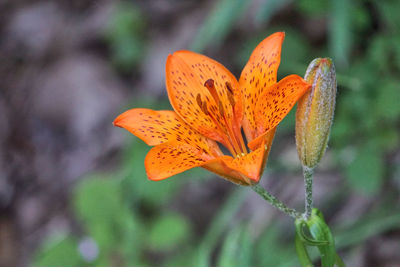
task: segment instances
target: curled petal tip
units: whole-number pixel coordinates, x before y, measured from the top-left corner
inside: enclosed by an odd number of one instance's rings
[[[283,31],[281,32],[276,32],[272,34],[268,37],[267,38],[279,37],[283,42],[283,40],[285,37],[285,32]]]
[[[121,123],[122,118],[121,117],[122,114],[120,115],[116,118],[115,118],[113,122],[112,121],[113,126],[122,128]]]
[[[279,32],[278,32],[275,34],[282,35],[280,36],[285,37],[285,32],[283,31]]]

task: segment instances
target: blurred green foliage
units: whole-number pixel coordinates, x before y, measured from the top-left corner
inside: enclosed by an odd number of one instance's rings
[[[189,225],[185,217],[178,214],[166,214],[160,218],[156,221],[154,221],[152,225],[148,236],[148,240],[150,248],[154,250],[165,251],[177,249],[180,244],[187,238],[189,237],[190,231]]]
[[[385,162],[385,156],[399,149],[399,132],[397,123],[400,119],[399,104],[400,96],[399,85],[400,61],[394,59],[399,58],[400,47],[394,44],[400,37],[399,33],[393,34],[391,23],[387,23],[385,10],[392,8],[400,12],[400,2],[395,5],[393,1],[379,1],[373,6],[380,10],[378,23],[385,29],[373,35],[356,36],[360,39],[364,37],[364,41],[361,45],[359,55],[352,58],[352,64],[345,68],[338,68],[338,78],[339,88],[335,122],[331,138],[331,145],[335,147],[342,166],[346,169],[345,173],[354,189],[367,194],[378,193],[387,179],[393,177],[392,167]],[[370,22],[357,29],[348,29],[364,32],[368,31],[372,26]]]
[[[212,43],[214,48],[220,46],[232,29],[237,19],[239,19],[243,13],[243,9],[247,9],[246,8],[251,1],[233,0],[220,0],[215,2],[215,6],[214,7],[207,18],[204,23],[199,29],[198,33],[191,46],[191,50],[198,52],[201,52]]]
[[[134,5],[127,1],[122,1],[115,4],[113,8],[111,18],[104,33],[105,39],[110,49],[111,59],[116,68],[122,72],[129,74],[132,70],[141,60],[144,54],[146,42],[144,29],[145,31],[146,24],[145,19],[140,10]]]
[[[62,266],[148,266],[142,259],[144,248],[158,253],[174,251],[185,242],[187,243],[192,233],[191,227],[187,219],[178,213],[162,211],[164,205],[166,205],[179,189],[181,182],[179,178],[169,180],[164,183],[155,183],[148,180],[145,175],[143,164],[143,157],[147,149],[146,145],[135,141],[127,150],[125,157],[126,163],[119,173],[111,175],[101,174],[94,174],[82,180],[76,187],[72,201],[74,210],[78,220],[85,226],[83,238],[65,236],[56,242],[48,242],[37,255],[35,266],[58,266],[63,262]],[[98,253],[91,258],[90,251],[82,246],[84,240],[86,240],[86,235],[92,239]],[[142,210],[146,210],[151,214],[144,215]],[[140,156],[140,160],[135,158]]]
[[[70,266],[72,267],[79,266],[81,261],[77,248],[77,244],[75,239],[65,235],[61,235],[63,236],[53,237],[45,242],[37,256],[34,266],[50,267],[55,266]]]
[[[400,15],[400,2],[395,0],[381,1],[377,0],[361,1],[334,0],[330,1],[308,0],[288,1],[265,1],[252,18],[257,29],[238,41],[243,49],[237,52],[233,59],[238,69],[242,68],[254,47],[267,35],[277,30],[286,31],[279,77],[292,73],[303,74],[309,62],[316,57],[332,57],[337,67],[338,91],[335,121],[332,130],[329,152],[335,155],[337,170],[346,177],[346,189],[371,196],[378,194],[386,184],[396,183],[400,169],[386,159],[392,153],[399,150],[400,92]],[[73,210],[84,228],[81,236],[67,234],[50,237],[36,254],[34,266],[211,266],[211,262],[218,266],[297,266],[293,244],[281,236],[290,235],[282,225],[267,226],[258,236],[252,236],[245,220],[233,219],[245,200],[247,190],[234,190],[211,220],[206,232],[201,235],[195,231],[195,223],[169,205],[186,184],[200,182],[205,173],[198,169],[185,173],[186,179],[179,176],[156,183],[146,180],[143,160],[148,147],[135,139],[125,150],[119,171],[109,174],[94,174],[77,184],[73,198]],[[146,25],[139,9],[127,3],[116,6],[110,26],[106,33],[107,42],[110,46],[112,60],[118,68],[125,72],[130,70],[142,59],[146,42],[143,35]],[[192,44],[192,49],[199,51],[222,45],[227,37],[243,18],[251,4],[244,1],[218,0],[203,24],[199,27],[197,37]],[[339,248],[344,248],[362,243],[370,237],[396,227],[400,224],[400,217],[387,209],[387,204],[381,199],[372,213],[355,223],[344,222],[333,230]],[[303,32],[293,24],[284,24],[268,26],[275,14],[290,4],[300,16],[326,19],[328,28],[324,45],[312,44]],[[294,111],[280,125],[278,134],[294,133]],[[98,253],[89,258],[81,245],[87,236],[93,241]]]

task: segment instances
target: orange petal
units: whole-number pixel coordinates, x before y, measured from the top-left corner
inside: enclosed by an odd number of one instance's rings
[[[244,115],[243,127],[248,141],[252,140],[256,137],[255,134],[256,125],[255,108],[260,97],[264,92],[268,88],[277,81],[277,72],[280,62],[281,48],[285,33],[281,32],[278,32],[271,35],[265,39],[256,47],[241,74],[240,81],[239,81],[241,90],[244,97]]]
[[[224,156],[214,157],[201,151],[190,145],[177,142],[169,142],[156,146],[150,150],[145,159],[145,166],[147,174],[150,180],[162,180],[195,167],[202,167],[217,174],[230,181],[242,185],[249,185],[255,182],[258,182],[262,173],[265,156],[265,153],[269,151],[269,147],[266,151],[264,144],[254,151],[239,158],[233,158],[229,156]]]
[[[239,172],[243,174],[242,176],[245,181],[249,179],[253,182],[258,182],[262,174],[263,166],[266,152],[268,152],[269,148],[265,146],[265,142],[261,142],[263,143],[255,150],[249,153],[237,158],[235,158],[231,161],[225,160],[226,165],[230,168]]]
[[[157,145],[172,141],[177,141],[191,145],[204,152],[213,155],[217,155],[221,154],[217,145],[212,141],[207,139],[190,127],[190,126],[180,119],[174,111],[156,111],[149,109],[138,108],[136,109],[132,109],[125,112],[118,116],[114,121],[114,125],[121,127],[129,131],[133,134],[141,139],[149,145]]]
[[[256,135],[258,136],[276,127],[281,120],[286,116],[298,100],[311,86],[298,75],[291,75],[286,77],[266,90],[264,92],[260,97],[255,110],[256,126]]]
[[[145,166],[148,177],[151,180],[161,180],[195,167],[201,166],[214,159],[213,157],[205,153],[203,153],[194,147],[190,145],[177,142],[169,142],[157,146],[151,149],[146,156],[145,161]]]
[[[222,105],[229,124],[233,124],[237,129],[241,118],[236,120],[233,118],[240,116],[241,109],[234,111],[239,115],[235,116],[228,94],[228,90],[225,84],[230,84],[234,92],[235,101],[241,101],[238,83],[234,76],[223,66],[217,62],[205,56],[188,51],[178,51],[168,57],[166,67],[166,86],[171,104],[180,117],[191,126],[205,136],[222,143],[226,143],[226,132],[221,127],[217,126],[215,122],[224,123],[220,110],[219,105]],[[213,97],[209,90],[204,86],[205,82],[210,79],[213,80],[217,94]],[[199,105],[199,98],[206,106],[207,111],[213,115],[216,119],[214,120],[209,117]],[[215,96],[217,95],[221,103],[216,103]]]
[[[242,177],[244,176],[242,173],[227,166],[226,162],[230,162],[233,161],[233,158],[229,156],[222,156],[220,157],[215,159],[202,166],[201,167],[206,169],[231,182],[241,185],[250,185],[248,179],[247,180]]]
[[[234,159],[229,156],[222,156],[214,158],[209,155],[202,153],[194,147],[189,145],[176,142],[169,142],[157,146],[151,149],[146,156],[145,163],[146,172],[150,180],[159,181],[193,168],[196,167],[202,167],[217,174],[218,175],[234,183],[242,185],[249,185],[249,182],[244,179],[244,174],[241,172],[231,168],[227,164],[237,167],[235,163],[231,163]]]
[[[262,174],[264,171],[268,157],[272,144],[276,130],[276,127],[261,136],[253,140],[252,142],[248,143],[248,146],[251,150],[255,150],[263,146],[266,150],[263,156],[262,165],[262,167],[260,173]]]

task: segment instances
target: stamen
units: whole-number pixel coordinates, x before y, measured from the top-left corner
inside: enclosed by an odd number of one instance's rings
[[[202,108],[202,111],[206,114],[204,115],[209,115],[209,113],[207,107],[207,103],[205,102],[203,102],[203,104],[201,108]]]
[[[207,104],[204,100],[204,103],[201,99],[201,95],[199,94],[197,94],[196,99],[196,101],[198,105],[205,115],[209,115],[209,113],[207,108]]]
[[[224,109],[221,101],[219,101],[218,104],[219,111],[221,116],[224,117]]]
[[[228,98],[229,101],[232,107],[236,106],[235,105],[235,101],[233,95],[229,94],[227,94]]]
[[[235,105],[234,92],[232,86],[229,82],[225,82],[226,89],[226,93],[228,100],[230,102],[232,109],[232,111],[235,115]],[[235,133],[232,128],[232,132],[234,132],[234,138],[236,139],[236,141],[240,143],[241,151],[245,151],[247,154],[247,149],[244,142],[243,137],[239,129],[239,132],[236,132]]]
[[[217,91],[214,84],[214,80],[212,79],[207,79],[209,80],[205,81],[204,85],[208,90],[214,99],[216,104],[217,103],[220,101],[219,98]]]
[[[201,95],[199,94],[197,94],[196,99],[197,103],[200,108],[202,108],[202,104]]]

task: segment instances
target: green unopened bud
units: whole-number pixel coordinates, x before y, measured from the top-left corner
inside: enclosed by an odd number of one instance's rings
[[[308,67],[304,78],[308,83],[312,84],[312,88],[298,101],[296,116],[296,141],[299,157],[302,163],[303,167],[314,168],[320,161],[326,149],[334,114],[337,85],[336,87],[336,77],[335,68],[330,58],[317,58],[312,61]]]

